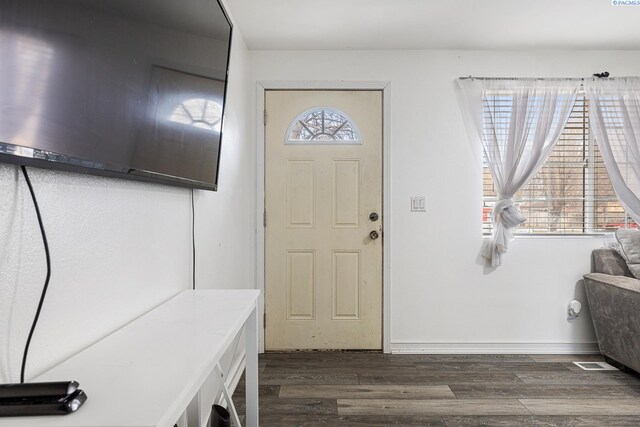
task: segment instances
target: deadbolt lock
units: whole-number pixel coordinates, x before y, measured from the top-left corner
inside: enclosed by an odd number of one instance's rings
[[[378,214],[375,212],[374,212],[370,214],[369,219],[372,221],[377,221],[379,218]]]

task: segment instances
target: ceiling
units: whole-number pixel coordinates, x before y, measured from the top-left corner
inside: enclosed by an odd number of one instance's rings
[[[325,49],[496,49],[504,50],[520,49],[615,49],[633,50],[640,49],[640,6],[614,6],[610,0],[337,0],[226,0],[231,12],[250,49],[308,50]]]

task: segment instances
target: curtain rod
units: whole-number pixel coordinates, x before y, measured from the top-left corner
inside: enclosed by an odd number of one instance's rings
[[[458,78],[461,80],[473,79],[480,80],[564,80],[583,81],[586,79],[584,78],[558,77],[477,77],[469,75],[470,76],[463,76]]]
[[[470,79],[481,80],[543,80],[560,80],[575,81],[596,80],[600,78],[596,76],[584,78],[560,77],[477,77],[469,75],[470,76],[463,76],[458,78],[461,80],[466,80]],[[625,76],[616,78],[612,77],[606,77],[607,80],[611,80],[633,78],[638,78],[634,77]]]

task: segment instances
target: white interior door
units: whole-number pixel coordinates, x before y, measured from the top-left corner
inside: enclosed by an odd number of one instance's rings
[[[265,350],[302,349],[382,349],[382,91],[314,91],[268,90],[265,95],[265,314]]]

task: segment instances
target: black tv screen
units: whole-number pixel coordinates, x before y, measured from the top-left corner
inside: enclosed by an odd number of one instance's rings
[[[0,161],[216,190],[217,186],[232,26],[221,4],[216,0],[0,0]]]

